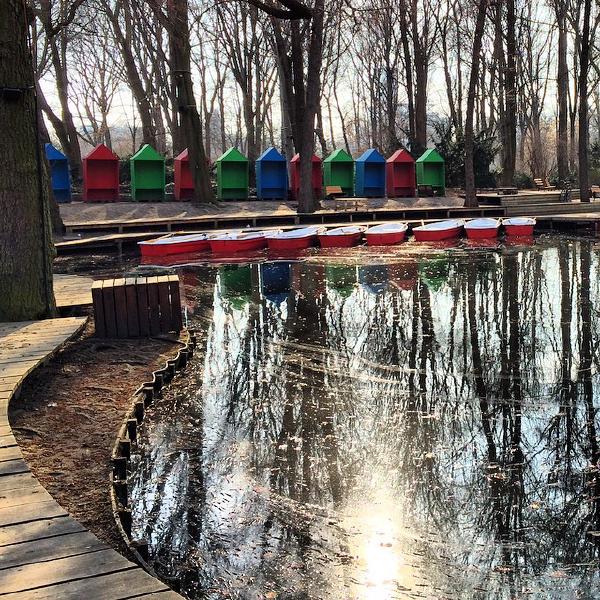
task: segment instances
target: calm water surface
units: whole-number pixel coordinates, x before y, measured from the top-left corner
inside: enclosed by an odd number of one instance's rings
[[[439,248],[409,244],[393,250],[348,250],[343,255],[311,254],[303,260],[180,268],[187,288],[191,322],[200,332],[199,348],[185,377],[173,386],[146,417],[131,476],[134,537],[147,540],[155,570],[191,598],[256,600],[329,599],[383,600],[401,598],[600,598],[599,558],[600,528],[598,327],[600,316],[600,256],[593,240],[539,237],[534,245]]]

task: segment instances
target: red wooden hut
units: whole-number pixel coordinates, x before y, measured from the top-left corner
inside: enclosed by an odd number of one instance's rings
[[[83,160],[83,200],[87,202],[114,202],[119,200],[119,159],[107,146],[100,144],[93,149]]]
[[[191,171],[189,165],[189,158],[188,149],[184,149],[174,160],[174,198],[179,201],[192,199],[194,194],[194,184]]]
[[[388,197],[416,197],[416,180],[415,161],[409,152],[404,149],[399,149],[386,160],[386,185]]]
[[[313,155],[311,160],[312,162],[312,168],[311,175],[313,192],[314,198],[321,198],[322,194],[323,179],[322,174],[322,161],[318,156]],[[300,187],[300,155],[296,153],[290,162],[290,185],[293,199],[297,200]]]

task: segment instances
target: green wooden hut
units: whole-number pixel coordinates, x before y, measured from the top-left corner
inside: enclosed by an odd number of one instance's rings
[[[247,199],[249,183],[248,159],[236,148],[231,148],[216,160],[217,168],[217,186],[219,199],[229,199],[240,200]]]
[[[427,149],[416,161],[416,168],[417,186],[422,186],[431,188],[436,195],[441,196],[445,196],[445,161],[435,149]]]
[[[165,196],[165,159],[153,148],[149,145],[145,144],[130,158],[131,182],[131,195],[133,201],[163,201]]]
[[[354,182],[354,159],[342,148],[336,150],[323,161],[323,170],[324,186],[337,186],[341,187],[344,195],[349,196],[353,196]]]

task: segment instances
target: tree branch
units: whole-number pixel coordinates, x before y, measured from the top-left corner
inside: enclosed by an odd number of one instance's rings
[[[302,2],[298,0],[279,0],[277,1],[289,10],[282,9],[260,0],[247,0],[248,3],[258,8],[271,16],[281,19],[289,20],[310,19],[312,18],[312,9],[307,6]]]

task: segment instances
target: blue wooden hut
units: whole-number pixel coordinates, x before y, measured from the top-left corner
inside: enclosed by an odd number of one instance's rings
[[[51,183],[53,194],[57,202],[62,203],[66,203],[71,201],[71,187],[69,171],[69,165],[67,157],[50,143],[46,143],[45,148],[46,156],[50,167]]]
[[[375,149],[367,149],[355,162],[355,196],[371,198],[374,197],[385,197],[385,180],[386,162],[384,157]]]
[[[256,174],[257,196],[260,199],[287,199],[288,185],[287,166],[285,158],[274,148],[270,147],[261,154],[256,161]]]

